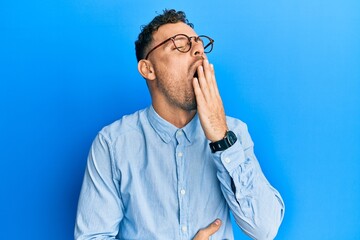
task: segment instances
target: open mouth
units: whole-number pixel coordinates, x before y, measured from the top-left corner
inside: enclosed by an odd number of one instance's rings
[[[197,70],[196,70],[193,76],[194,78],[198,78],[198,74]]]

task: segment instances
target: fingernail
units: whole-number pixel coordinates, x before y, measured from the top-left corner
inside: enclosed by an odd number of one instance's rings
[[[205,64],[209,64],[209,61],[206,59],[204,60]]]
[[[216,225],[220,225],[221,223],[221,222],[218,218],[215,222]]]

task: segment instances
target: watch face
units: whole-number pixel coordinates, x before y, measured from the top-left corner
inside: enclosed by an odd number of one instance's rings
[[[235,143],[237,139],[236,135],[231,131],[228,131],[227,135],[230,143],[231,145]]]

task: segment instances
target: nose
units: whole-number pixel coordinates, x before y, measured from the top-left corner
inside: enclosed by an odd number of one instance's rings
[[[204,48],[203,44],[201,40],[195,37],[192,37],[191,39],[192,43],[191,54],[193,56],[200,56],[204,55]]]

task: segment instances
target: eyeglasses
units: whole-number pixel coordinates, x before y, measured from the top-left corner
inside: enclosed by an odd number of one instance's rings
[[[184,53],[189,52],[192,47],[192,43],[191,39],[195,39],[193,40],[197,43],[203,44],[202,45],[205,53],[209,53],[212,51],[213,47],[214,40],[211,38],[205,35],[195,36],[190,37],[184,34],[178,34],[174,36],[169,38],[157,45],[149,51],[145,58],[147,60],[151,52],[158,48],[162,45],[171,40],[173,43],[176,49],[181,52]]]

